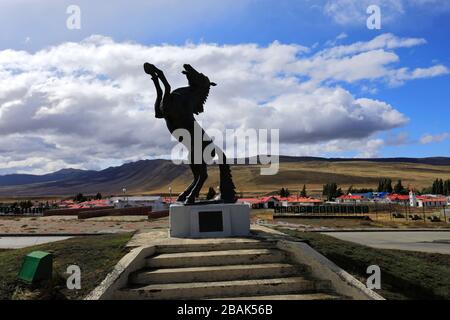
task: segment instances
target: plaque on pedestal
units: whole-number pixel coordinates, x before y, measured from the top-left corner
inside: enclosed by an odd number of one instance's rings
[[[196,205],[186,206],[182,204],[172,204],[170,207],[170,237],[189,238],[220,237],[248,236],[250,232],[250,209],[248,205],[242,204],[218,204]]]

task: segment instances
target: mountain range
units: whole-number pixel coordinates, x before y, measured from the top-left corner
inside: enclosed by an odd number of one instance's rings
[[[319,191],[323,183],[336,182],[343,186],[375,187],[379,178],[384,177],[403,180],[405,185],[411,185],[415,187],[422,187],[429,186],[435,178],[441,178],[450,179],[450,157],[414,158],[386,158],[364,159],[302,157],[280,156],[280,169],[277,175],[271,176],[263,176],[259,174],[261,165],[250,164],[252,159],[245,159],[246,165],[232,165],[233,176],[238,192],[261,193],[274,191],[282,187],[297,189],[306,184],[310,190]],[[12,174],[0,176],[0,196],[7,197],[71,196],[79,192],[86,194],[94,194],[98,192],[109,195],[122,193],[124,186],[129,193],[144,194],[167,193],[170,185],[175,193],[181,191],[193,180],[188,165],[175,165],[169,160],[156,159],[132,162],[98,171],[91,170],[65,169],[43,175],[19,174]],[[209,173],[210,178],[204,186],[218,186],[218,173],[217,166],[211,166]]]

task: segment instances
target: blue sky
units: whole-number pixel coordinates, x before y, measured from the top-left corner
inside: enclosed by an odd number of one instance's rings
[[[342,75],[325,77],[315,84],[314,90],[321,88],[329,90],[342,89],[354,99],[366,99],[387,104],[403,115],[394,123],[384,124],[358,136],[342,137],[335,141],[321,131],[315,136],[305,128],[298,137],[305,137],[306,147],[292,136],[296,134],[295,130],[286,134],[285,152],[298,155],[346,156],[409,157],[450,156],[450,106],[450,75],[446,68],[450,68],[450,1],[424,0],[360,0],[321,0],[317,1],[301,0],[181,1],[175,0],[131,1],[55,1],[7,0],[0,3],[0,19],[5,27],[0,36],[0,51],[5,58],[9,49],[16,60],[22,49],[34,59],[39,59],[41,53],[51,47],[61,50],[66,42],[81,43],[92,35],[110,37],[114,44],[129,43],[148,48],[170,46],[184,48],[190,44],[228,45],[235,46],[253,44],[265,49],[276,41],[283,45],[297,45],[307,49],[309,60],[320,52],[337,47],[369,42],[377,37],[390,35],[396,39],[421,39],[421,44],[379,48],[386,54],[394,53],[398,60],[381,65],[398,75],[399,69],[408,68],[408,77],[396,83],[384,76],[364,76],[356,80],[343,80]],[[56,152],[51,158],[40,154],[31,162],[14,155],[19,152],[9,145],[0,146],[4,151],[3,162],[9,164],[0,169],[0,173],[19,172],[46,172],[66,166],[96,168],[136,159],[118,152],[113,157],[105,157],[105,153],[113,154],[118,142],[105,141],[97,147],[105,149],[95,157],[70,161],[74,157],[74,150],[67,150],[67,144],[78,132],[73,123],[66,123],[67,138],[62,141],[51,136],[46,128],[36,127],[41,134],[32,135],[28,132],[2,130],[3,139],[22,141],[27,138],[38,143],[30,149],[48,149],[45,154]],[[66,9],[69,4],[77,4],[81,9],[82,30],[70,30],[65,27],[67,16]],[[365,10],[370,3],[381,7],[382,30],[369,30],[366,26],[367,15]],[[149,148],[149,152],[138,154],[138,158],[168,154],[160,145],[145,145],[136,143],[136,148]],[[413,77],[415,69],[429,69],[439,65],[439,72],[429,72],[424,76]],[[0,92],[0,104],[10,112],[12,98],[2,97]],[[273,104],[283,101],[283,95],[293,94],[289,88],[286,93],[279,93]],[[307,74],[296,74],[299,83],[312,74],[314,70]],[[44,105],[50,101],[43,98],[42,107],[46,110],[53,107]],[[153,92],[142,99],[151,102]],[[67,121],[61,117],[47,121]],[[177,63],[181,66],[184,62],[182,55]],[[107,79],[125,79],[108,75]],[[366,146],[359,150],[358,143]],[[33,67],[20,67],[22,71]],[[40,81],[47,83],[52,77]],[[245,87],[241,96],[245,99]],[[300,118],[304,109],[299,109]],[[296,55],[303,55],[301,49]],[[137,151],[130,148],[130,154]]]

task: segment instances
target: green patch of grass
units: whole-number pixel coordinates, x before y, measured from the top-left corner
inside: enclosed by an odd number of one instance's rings
[[[100,283],[112,269],[117,262],[126,254],[128,250],[125,246],[133,234],[127,233],[120,234],[95,236],[87,237],[78,237],[56,242],[29,247],[21,249],[0,251],[0,300],[4,300],[11,299],[17,291],[22,289],[22,285],[17,281],[17,276],[24,258],[29,253],[36,250],[46,251],[52,253],[54,257],[54,284],[57,286],[58,296],[69,299],[82,299]],[[78,265],[81,270],[81,290],[67,290],[65,279],[69,276],[66,272],[68,265]]]
[[[450,255],[395,250],[377,249],[341,240],[323,234],[302,232],[278,228],[281,231],[292,236],[307,240],[312,247],[342,268],[360,280],[364,283],[369,275],[366,272],[368,265],[378,265],[381,270],[381,290],[375,290],[387,299],[450,299]]]

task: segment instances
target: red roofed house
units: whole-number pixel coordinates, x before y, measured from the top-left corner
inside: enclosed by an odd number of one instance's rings
[[[387,196],[388,201],[389,201],[393,203],[402,203],[402,204],[410,202],[410,196],[408,195],[392,194]]]
[[[282,201],[282,206],[287,206],[285,207],[291,206],[308,205],[312,206],[313,205],[319,205],[323,203],[323,201],[321,200],[308,197],[304,197],[290,196],[292,197],[284,198],[280,198],[281,203]]]
[[[418,207],[442,207],[447,205],[447,200],[445,197],[431,196],[417,196],[417,203]]]
[[[409,198],[410,206],[415,207],[443,207],[447,205],[447,200],[445,197],[441,196],[430,195],[420,196],[416,196],[414,192],[410,190]]]
[[[360,203],[366,199],[364,196],[360,195],[343,195],[337,198],[336,197],[336,202],[339,203],[349,203],[353,204],[356,203]]]
[[[281,205],[280,197],[276,196],[271,196],[267,197],[264,197],[260,199],[263,206],[263,208],[265,208],[272,209]]]

